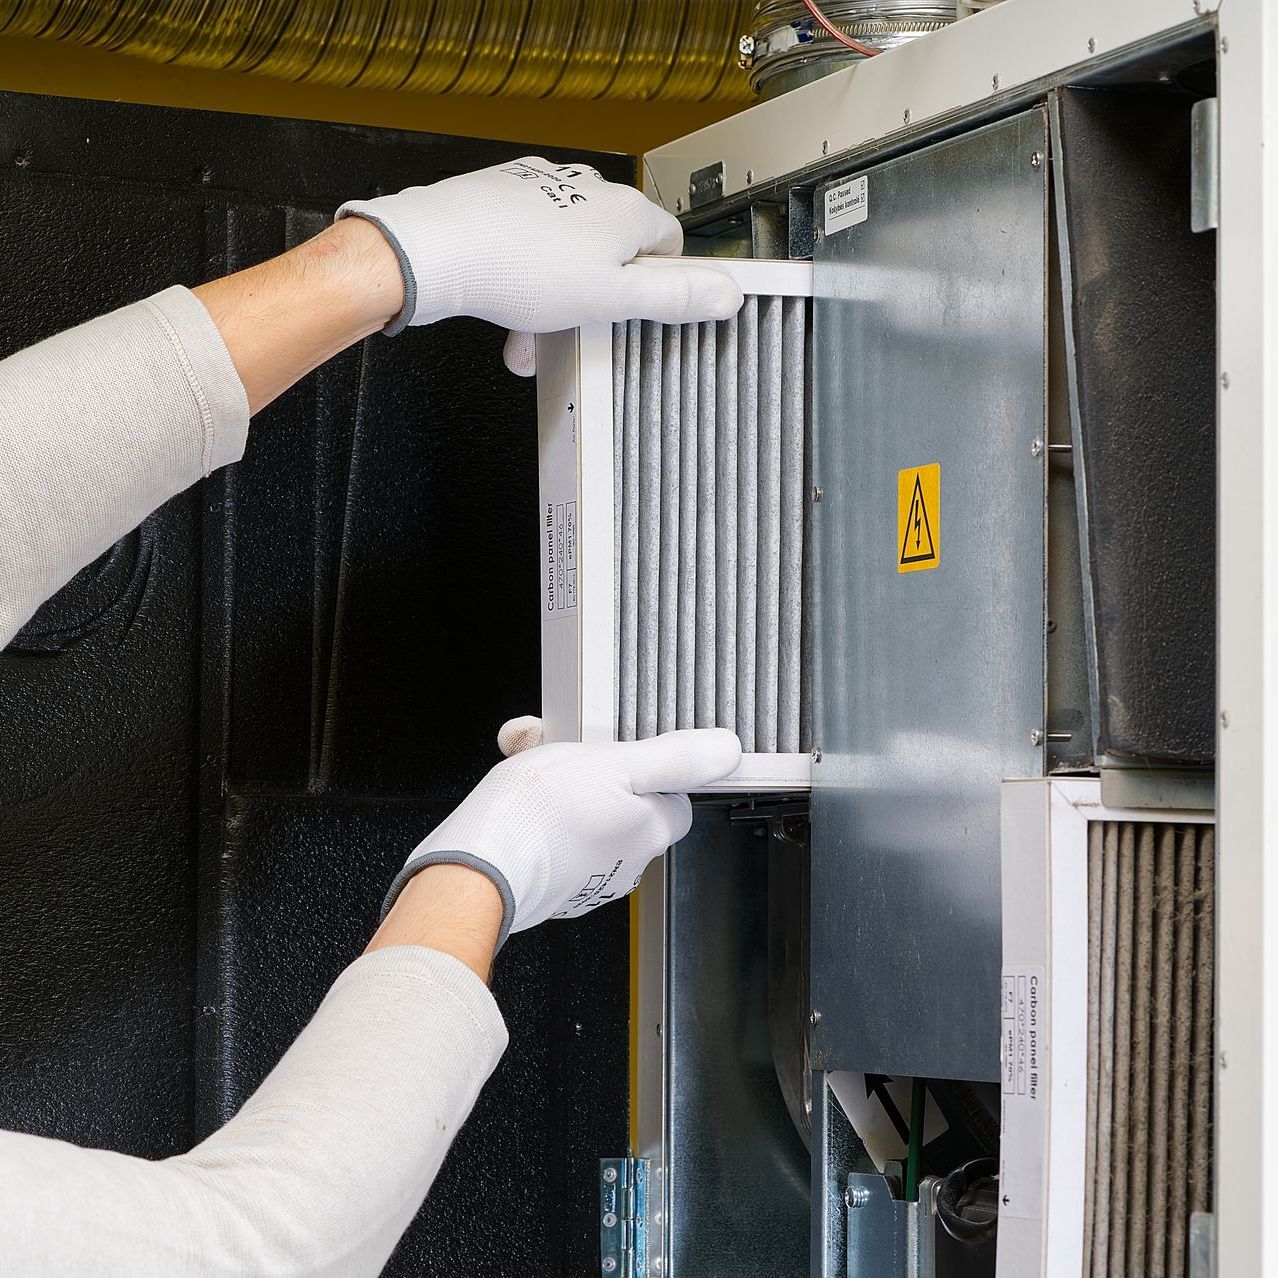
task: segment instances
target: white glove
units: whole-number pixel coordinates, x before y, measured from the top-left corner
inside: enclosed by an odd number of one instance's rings
[[[563,330],[584,324],[640,318],[675,324],[730,317],[741,307],[742,293],[724,273],[700,265],[656,270],[629,265],[641,253],[678,257],[683,239],[679,222],[632,187],[608,182],[586,164],[556,165],[538,157],[526,158],[384,197],[342,204],[336,218],[358,214],[379,226],[397,253],[405,283],[404,307],[385,333],[458,315],[475,316],[514,330],[507,348],[507,365],[524,376],[534,371],[533,347],[526,334]]]
[[[739,766],[741,747],[734,733],[717,728],[675,731],[644,741],[593,745],[559,743],[532,746],[498,764],[446,820],[414,851],[388,892],[383,917],[411,875],[433,863],[463,864],[483,872],[495,883],[503,899],[504,913],[498,944],[513,930],[524,930],[553,917],[576,917],[633,889],[648,863],[686,835],[691,825],[691,805],[685,792],[720,780]],[[509,746],[514,738],[503,729],[503,738]]]

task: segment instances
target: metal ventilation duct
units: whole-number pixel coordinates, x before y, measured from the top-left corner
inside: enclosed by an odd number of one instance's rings
[[[736,728],[745,752],[792,753],[811,748],[803,678],[809,309],[806,297],[749,296],[739,316],[724,322],[678,327],[636,322],[614,328],[614,545],[617,623],[617,738],[636,739],[677,728],[714,725]]]
[[[773,97],[860,60],[862,55],[842,45],[820,28],[801,0],[757,0],[751,36],[743,42],[742,61],[749,68],[751,86],[765,98]],[[946,26],[956,19],[956,3],[939,0],[823,0],[821,10],[840,31],[881,53]]]
[[[436,0],[125,0],[0,0],[0,33],[57,40],[98,47],[166,63],[246,72],[311,83],[421,92],[542,97],[696,100],[746,97],[747,87],[736,66],[736,42],[749,20],[750,0],[494,0],[479,5]]]

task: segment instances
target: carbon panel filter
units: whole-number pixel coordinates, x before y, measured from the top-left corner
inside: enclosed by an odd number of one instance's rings
[[[808,413],[809,311],[806,297],[750,296],[738,317],[722,322],[676,327],[633,321],[614,330],[614,585],[617,622],[616,738],[630,741],[677,728],[727,725],[737,731],[746,752],[798,752],[809,748],[803,674]]]
[[[745,756],[740,770],[716,789],[800,790],[810,785],[809,628],[811,265],[800,261],[713,261],[713,267],[735,277],[747,299],[740,313],[727,321],[668,326],[642,320],[540,336],[537,344],[542,563],[543,718],[547,740],[636,740],[679,728],[722,726],[738,731]],[[644,262],[640,269],[670,269],[666,260]]]
[[[1153,1278],[1183,1278],[1188,1272],[1189,1215],[1210,1209],[1210,1134],[1212,1055],[1214,916],[1214,829],[1210,826],[1097,821],[1089,829],[1088,890],[1088,1080],[1083,1272],[1089,1278],[1136,1273]]]

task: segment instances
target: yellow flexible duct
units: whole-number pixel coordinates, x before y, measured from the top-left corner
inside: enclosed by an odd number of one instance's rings
[[[736,38],[749,29],[753,0],[199,0],[0,0],[0,34],[50,39],[100,47],[160,62],[247,72],[312,83],[422,92],[547,97],[697,100],[747,98],[750,88],[736,65]]]

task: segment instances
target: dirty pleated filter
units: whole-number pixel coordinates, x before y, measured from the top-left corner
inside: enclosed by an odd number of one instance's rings
[[[1089,857],[1089,1066],[1084,1278],[1126,1274],[1160,1278],[1185,1278],[1189,1271],[1188,1247],[1192,1213],[1210,1210],[1214,913],[1214,829],[1209,825],[1097,823],[1091,826]]]
[[[674,728],[720,726],[736,729],[746,752],[795,752],[811,748],[806,681],[805,573],[808,561],[809,303],[797,297],[749,297],[739,315],[727,321],[679,327],[636,321],[614,327],[614,472],[617,737],[622,740],[642,739]]]

